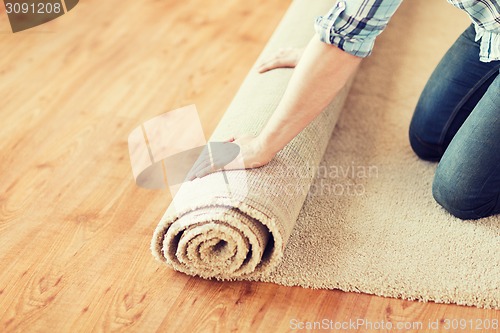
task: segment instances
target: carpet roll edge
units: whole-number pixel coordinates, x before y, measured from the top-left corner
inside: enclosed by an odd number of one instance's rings
[[[156,260],[167,264],[176,270],[192,276],[198,276],[208,279],[214,279],[224,281],[247,279],[257,279],[269,275],[282,259],[285,247],[280,233],[276,226],[275,218],[267,215],[262,210],[244,201],[226,197],[228,198],[217,198],[217,202],[212,201],[210,204],[202,205],[196,205],[187,207],[180,212],[172,214],[165,214],[156,228],[151,243],[151,250]],[[195,270],[188,266],[177,263],[171,253],[166,252],[165,247],[165,237],[170,227],[176,222],[184,218],[188,214],[208,207],[222,207],[234,209],[243,216],[247,216],[261,224],[268,230],[271,240],[263,251],[264,261],[260,261],[255,270],[247,274],[239,275],[207,275]],[[218,222],[225,223],[238,222],[235,216],[226,216]]]

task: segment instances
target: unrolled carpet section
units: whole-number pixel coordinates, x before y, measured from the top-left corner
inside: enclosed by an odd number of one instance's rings
[[[202,277],[233,280],[255,280],[314,288],[340,289],[408,299],[500,308],[500,217],[493,217],[476,221],[462,221],[451,216],[434,202],[430,191],[436,164],[421,161],[412,153],[407,137],[408,125],[419,94],[433,69],[446,50],[469,23],[467,17],[444,1],[425,0],[418,2],[404,2],[385,31],[377,40],[374,54],[364,61],[353,83],[341,114],[348,86],[324,112],[265,167],[246,171],[220,172],[183,185],[157,227],[152,242],[152,250],[155,256],[181,272]],[[292,69],[281,69],[260,75],[251,70],[210,140],[219,141],[234,133],[257,134],[275,109],[292,73]],[[315,16],[326,12],[332,3],[328,1],[295,0],[261,55],[265,57],[281,47],[303,47],[313,34],[312,25]]]

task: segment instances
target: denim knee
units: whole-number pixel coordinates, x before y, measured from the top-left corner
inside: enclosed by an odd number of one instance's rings
[[[461,193],[455,189],[451,185],[439,178],[435,177],[432,187],[432,191],[434,199],[445,209],[450,213],[456,217],[462,219],[470,219],[474,218],[469,210],[464,209],[466,204],[464,199]]]
[[[453,178],[445,175],[438,168],[434,180],[432,187],[433,198],[445,209],[454,216],[463,220],[470,219],[478,219],[491,215],[495,207],[495,200],[489,200],[486,198],[480,198],[479,195],[475,195],[467,188],[463,188],[463,186],[456,183]]]
[[[431,161],[439,161],[443,154],[444,149],[441,145],[428,142],[424,141],[425,134],[423,129],[415,129],[414,126],[410,126],[409,133],[409,139],[411,147],[415,154],[420,158],[424,160]]]

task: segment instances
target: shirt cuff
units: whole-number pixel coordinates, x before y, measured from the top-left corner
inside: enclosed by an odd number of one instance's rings
[[[375,41],[375,37],[362,36],[357,36],[355,37],[353,32],[342,31],[336,27],[338,27],[346,24],[346,19],[341,17],[341,14],[345,11],[346,5],[345,0],[339,0],[331,10],[325,15],[316,18],[314,28],[320,40],[325,43],[337,46],[344,51],[355,56],[364,58],[371,54]]]
[[[480,61],[484,62],[488,62],[500,60],[500,34],[496,32],[489,31],[481,27],[474,23],[476,34],[475,42],[480,40]]]

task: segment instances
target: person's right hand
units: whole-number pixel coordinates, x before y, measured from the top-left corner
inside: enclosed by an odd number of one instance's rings
[[[232,170],[256,168],[263,166],[271,161],[275,154],[268,150],[259,137],[248,135],[242,135],[238,137],[232,137],[223,142],[217,142],[211,147],[210,151],[205,147],[186,178],[191,181],[197,178],[201,178],[211,173],[221,170]]]
[[[268,58],[262,60],[258,63],[256,67],[260,74],[270,70],[278,68],[294,68],[297,64],[301,57],[304,50],[297,48],[282,48]]]

